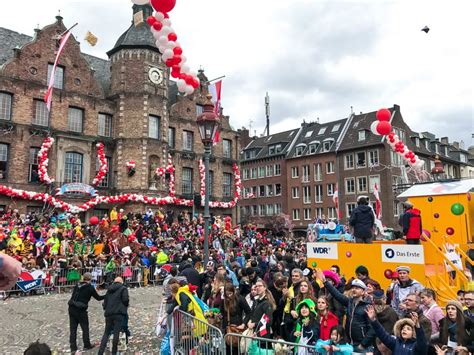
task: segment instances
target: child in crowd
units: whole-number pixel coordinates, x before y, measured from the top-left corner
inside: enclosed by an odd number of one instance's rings
[[[352,345],[348,344],[345,336],[344,329],[341,325],[336,325],[331,328],[330,335],[330,339],[326,340],[318,340],[315,348],[318,353],[324,354],[331,353],[335,355],[348,355],[353,353],[353,349]]]
[[[296,337],[296,343],[303,345],[314,345],[319,338],[320,332],[320,328],[318,316],[315,303],[312,299],[307,298],[302,301],[296,306],[296,312],[298,313],[298,317],[297,322],[295,328],[294,336]],[[304,347],[298,347],[294,352],[299,355],[308,354],[308,348]]]

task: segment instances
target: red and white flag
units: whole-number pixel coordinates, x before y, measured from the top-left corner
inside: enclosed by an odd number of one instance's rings
[[[50,75],[48,87],[47,91],[44,97],[44,100],[46,104],[48,111],[50,111],[51,107],[52,98],[52,94],[55,78],[55,74],[56,70],[59,60],[61,54],[71,34],[71,32],[69,31],[63,35],[60,40],[60,44],[56,56],[52,70]]]
[[[265,314],[263,314],[263,315],[259,322],[260,326],[258,331],[259,337],[262,337],[267,334],[267,322],[268,324],[270,320],[269,317]]]
[[[221,96],[222,80],[219,80],[209,85],[208,89],[212,96],[212,98],[214,105],[214,113],[218,116],[220,116],[221,108]],[[220,139],[219,130],[217,130],[217,131],[214,138],[214,146],[218,143]]]
[[[373,192],[376,199],[375,214],[377,219],[380,219],[381,217],[381,202],[377,183],[375,183],[374,186],[374,190]]]
[[[333,201],[335,205],[338,222],[341,220],[341,216],[339,208],[339,197],[338,186],[337,182],[335,186],[335,190],[333,193]]]

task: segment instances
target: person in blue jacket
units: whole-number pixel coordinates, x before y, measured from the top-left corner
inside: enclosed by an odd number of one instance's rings
[[[352,345],[348,344],[345,334],[344,329],[342,325],[336,325],[331,328],[330,333],[330,339],[326,340],[319,339],[316,344],[315,349],[317,353],[324,354],[331,353],[335,355],[349,355],[353,353],[354,349]]]
[[[377,336],[385,346],[386,346],[391,350],[393,355],[417,354],[422,355],[427,354],[428,349],[426,340],[423,329],[420,326],[418,315],[415,311],[410,314],[410,318],[404,318],[397,321],[394,326],[394,337],[387,333],[380,323],[377,320],[374,306],[368,305],[366,311],[367,315],[371,322]]]

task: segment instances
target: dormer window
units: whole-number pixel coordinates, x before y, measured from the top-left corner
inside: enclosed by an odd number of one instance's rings
[[[250,150],[245,152],[245,159],[251,159],[256,157],[256,151],[254,150]]]
[[[435,144],[435,151],[438,155],[439,153],[439,146],[436,142]]]
[[[420,139],[417,137],[415,137],[415,143],[416,147],[420,147]]]
[[[308,150],[308,154],[315,154],[318,148],[320,143],[316,141],[313,141],[309,143]]]
[[[463,163],[467,163],[467,158],[465,154],[460,154],[460,161]]]
[[[428,150],[430,150],[429,143],[429,141],[427,140],[425,140],[425,148]]]
[[[272,155],[280,153],[282,150],[282,145],[280,144],[274,144],[269,146],[269,155]]]
[[[305,145],[299,145],[298,147],[297,145],[295,152],[295,156],[301,156],[303,154],[305,147]]]
[[[332,140],[327,140],[323,142],[323,152],[326,152],[330,150],[333,143],[335,141],[331,139]]]
[[[366,131],[364,130],[359,130],[358,133],[358,141],[364,141],[366,138]]]
[[[318,135],[323,135],[326,131],[327,127],[324,127],[320,128],[320,129],[318,133]]]
[[[448,148],[446,145],[444,148],[444,154],[445,156],[449,156],[449,153]]]

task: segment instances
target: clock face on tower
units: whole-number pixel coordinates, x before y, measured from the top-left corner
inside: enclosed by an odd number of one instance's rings
[[[149,79],[152,83],[157,84],[161,84],[163,81],[164,77],[163,72],[159,69],[155,67],[151,67],[153,68],[150,68],[148,73]]]

